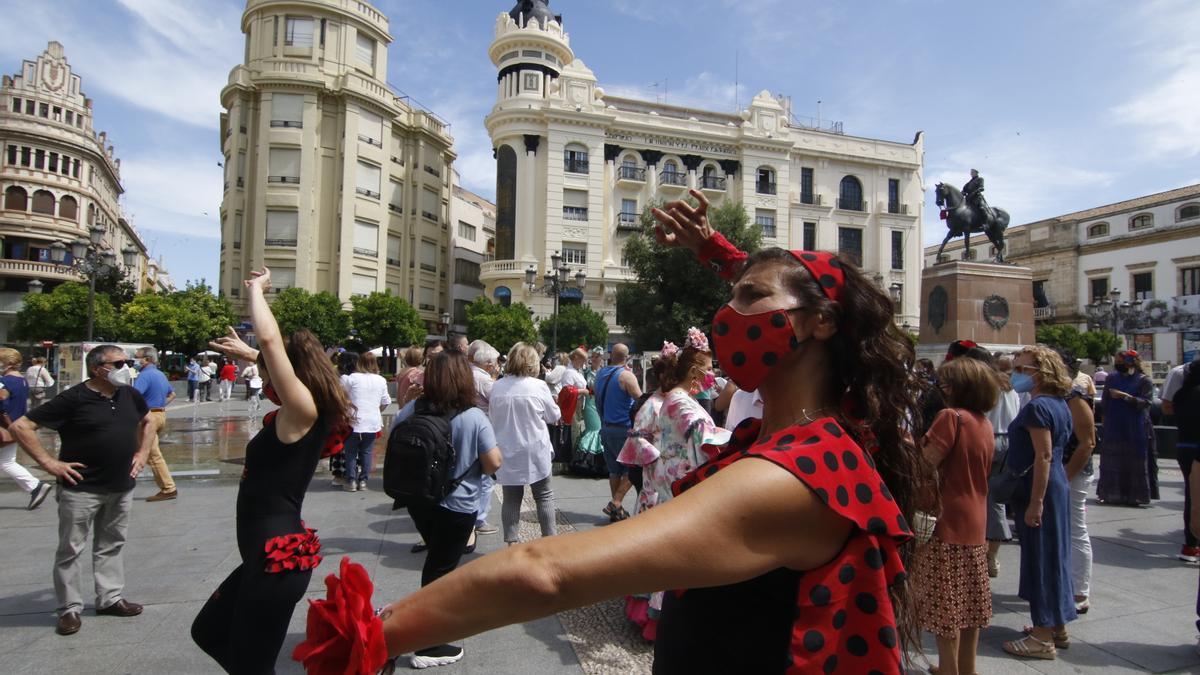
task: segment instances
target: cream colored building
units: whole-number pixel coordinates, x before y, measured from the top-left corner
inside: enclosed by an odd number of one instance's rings
[[[246,37],[244,63],[234,68],[222,93],[221,144],[226,172],[225,194],[221,209],[222,235],[220,287],[244,313],[240,282],[254,267],[270,266],[276,289],[297,286],[315,292],[330,291],[346,302],[353,296],[386,290],[411,302],[434,333],[441,313],[449,311],[448,294],[450,171],[455,155],[446,123],[398,95],[387,85],[388,18],[370,4],[354,0],[248,0],[240,28]]]
[[[1200,348],[1200,183],[1008,228],[1007,234],[1008,261],[1033,269],[1035,319],[1040,322],[1074,325],[1082,329],[1097,327],[1111,330],[1116,326],[1128,345],[1138,350],[1146,361],[1179,363]],[[985,237],[972,236],[972,255],[976,258],[993,255]],[[946,246],[946,256],[961,258],[963,247],[961,238]],[[933,264],[937,245],[925,249],[925,265]],[[1115,325],[1113,309],[1114,290],[1117,304]]]
[[[21,71],[0,81],[0,183],[0,237],[4,238],[0,266],[0,343],[8,340],[8,331],[23,303],[23,297],[35,279],[45,292],[65,281],[84,281],[78,270],[70,265],[69,249],[74,240],[91,238],[91,229],[96,227],[101,249],[113,252],[116,262],[122,262],[125,249],[133,253],[134,265],[125,269],[139,290],[154,290],[165,271],[158,262],[151,263],[146,245],[122,212],[118,197],[123,194],[119,162],[104,132],[94,132],[92,100],[83,93],[81,77],[74,73],[59,42],[50,42],[44,52],[35,59],[22,62]],[[57,242],[68,249],[64,266],[52,263],[52,247]]]
[[[481,275],[488,296],[498,301],[521,301],[533,306],[540,318],[553,312],[553,298],[525,287],[526,269],[533,268],[540,283],[556,251],[570,268],[586,272],[586,287],[581,295],[573,287],[562,301],[587,303],[604,314],[614,340],[622,334],[615,312],[616,289],[633,278],[621,255],[625,239],[639,229],[638,216],[651,203],[683,197],[689,187],[700,189],[714,202],[731,199],[743,202],[751,221],[762,227],[764,246],[838,250],[861,261],[862,267],[897,298],[897,322],[917,325],[921,242],[923,140],[919,132],[910,144],[841,134],[841,125],[815,129],[792,118],[788,99],[762,92],[738,115],[606,95],[592,71],[574,53],[562,23],[541,0],[531,2],[528,17],[517,7],[497,18],[489,55],[498,72],[497,102],[485,122],[497,155],[497,203],[495,260],[483,264]]]
[[[453,199],[450,206],[452,228],[449,267],[453,276],[450,288],[452,315],[450,333],[467,334],[466,306],[484,294],[484,285],[480,279],[481,265],[491,259],[495,243],[495,205],[486,199],[459,186],[458,173],[454,171]]]

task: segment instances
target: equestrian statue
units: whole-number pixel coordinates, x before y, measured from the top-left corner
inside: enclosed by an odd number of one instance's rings
[[[943,251],[948,241],[959,236],[964,236],[963,260],[970,259],[970,233],[984,233],[996,250],[995,263],[1004,263],[1005,242],[1004,233],[1010,221],[1010,215],[1002,209],[989,207],[983,195],[984,181],[976,169],[971,169],[971,178],[964,186],[961,192],[952,185],[941,183],[936,184],[936,204],[942,208],[941,218],[947,221],[948,232],[937,252],[936,262],[942,261]]]

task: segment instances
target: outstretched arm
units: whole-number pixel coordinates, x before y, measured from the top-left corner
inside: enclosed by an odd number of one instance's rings
[[[252,272],[252,278],[244,282],[248,292],[250,314],[266,365],[270,382],[282,402],[277,421],[277,434],[282,442],[294,442],[308,432],[317,417],[317,409],[310,391],[298,377],[286,353],[283,336],[265,298],[265,292],[270,286],[270,272],[265,266],[261,272]]]
[[[655,231],[657,241],[664,246],[681,246],[691,249],[703,263],[707,264],[722,278],[729,280],[737,275],[749,255],[739,250],[709,224],[707,217],[709,202],[702,192],[692,189],[688,193],[698,201],[698,206],[694,208],[684,201],[671,201],[661,209],[652,209],[652,214],[658,222]]]

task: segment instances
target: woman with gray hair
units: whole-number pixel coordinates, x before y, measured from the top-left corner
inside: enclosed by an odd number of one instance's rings
[[[530,485],[537,505],[537,514],[543,537],[556,534],[553,493],[550,483],[553,449],[547,425],[557,423],[562,414],[545,383],[539,380],[539,355],[534,346],[518,342],[509,352],[505,367],[505,377],[496,382],[492,389],[489,404],[489,414],[503,458],[502,464],[496,475],[496,482],[503,486],[502,520],[504,539],[510,545],[518,541],[518,524],[525,485]]]

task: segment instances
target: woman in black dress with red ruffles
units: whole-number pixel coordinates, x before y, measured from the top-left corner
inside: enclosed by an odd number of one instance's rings
[[[332,431],[345,427],[351,407],[337,374],[316,337],[305,328],[284,339],[264,297],[270,285],[270,272],[265,269],[245,282],[251,318],[262,353],[243,343],[234,331],[211,345],[232,357],[258,362],[266,396],[281,407],[268,415],[260,432],[248,443],[236,510],[237,544],[242,562],[219,586],[195,618],[191,631],[194,641],[228,673],[240,675],[272,673],[296,604],[305,595],[313,570],[321,561],[319,540],[300,518],[304,496]]]
[[[713,318],[712,335],[717,360],[740,388],[761,392],[764,418],[743,423],[721,453],[674,485],[675,499],[626,521],[582,533],[542,539],[491,554],[384,608],[382,630],[389,654],[395,655],[617,596],[669,589],[664,604],[655,647],[655,673],[741,672],[758,673],[902,673],[906,647],[919,651],[904,564],[912,537],[908,523],[918,496],[932,485],[931,472],[906,430],[916,418],[913,345],[895,326],[891,298],[854,266],[831,253],[767,249],[747,257],[707,224],[705,196],[693,189],[699,208],[677,201],[655,212],[660,243],[687,246],[722,277],[734,280],[732,300]],[[340,672],[336,649],[306,650],[309,673]],[[331,633],[310,613],[310,646]],[[350,666],[367,673],[384,656],[365,649],[370,658]]]

